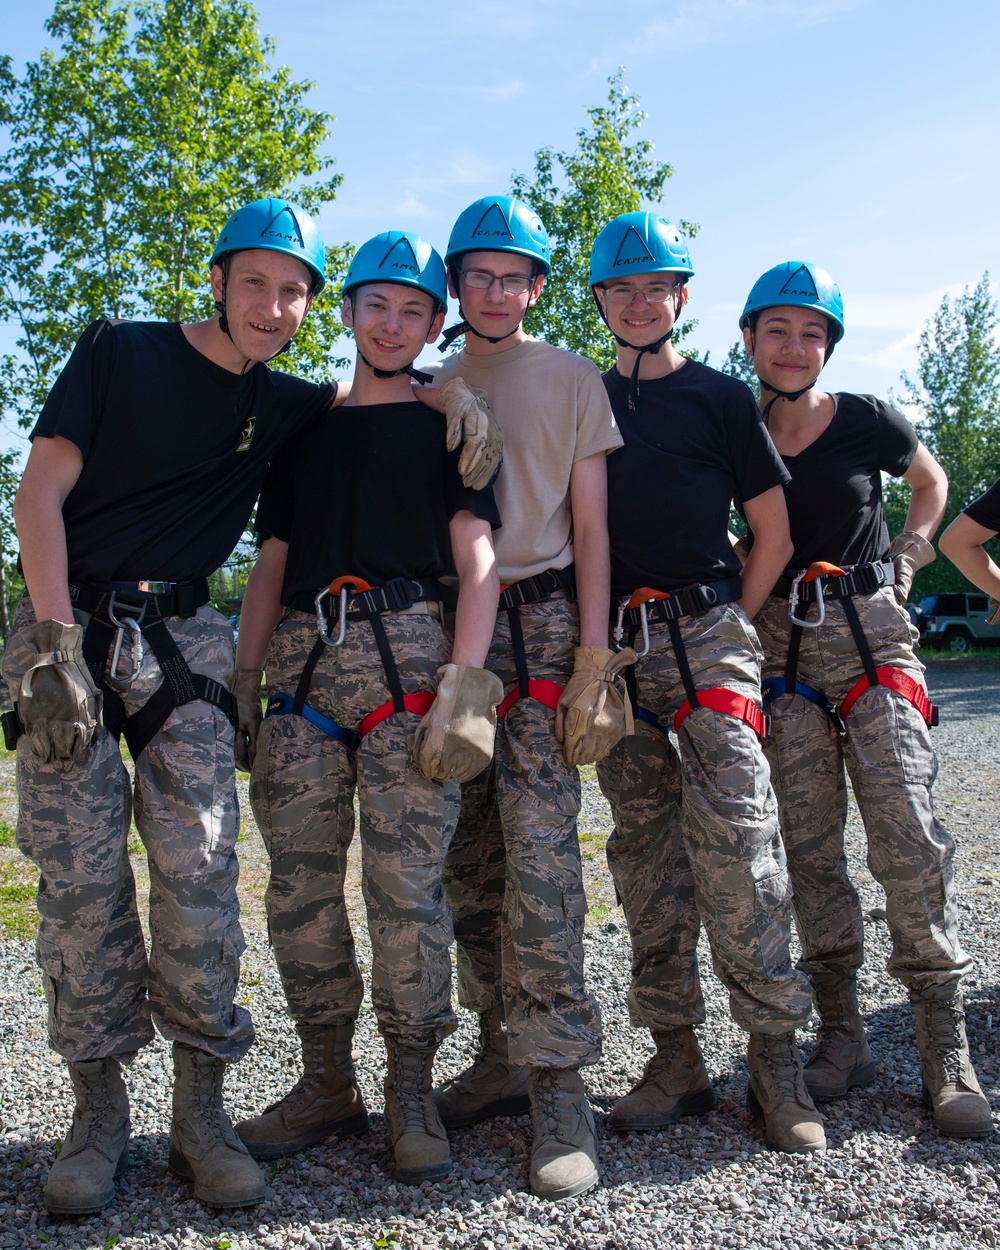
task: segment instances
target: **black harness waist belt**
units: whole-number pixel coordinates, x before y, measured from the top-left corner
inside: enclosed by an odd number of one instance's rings
[[[624,609],[623,621],[630,625],[641,626],[644,611],[649,623],[668,622],[704,613],[713,607],[738,601],[742,593],[742,579],[738,576],[716,582],[687,587],[669,593],[668,598],[651,600],[640,607]]]
[[[895,585],[895,570],[891,561],[857,564],[841,575],[818,578],[813,581],[799,581],[797,589],[799,605],[817,602],[817,585],[822,582],[822,595],[825,600],[849,598],[856,595],[869,594],[883,587]],[[771,592],[772,595],[787,599],[792,591],[796,573],[785,573],[778,581]]]
[[[418,602],[437,601],[447,599],[445,588],[435,579],[393,578],[380,587],[373,587],[364,591],[352,590],[348,600],[346,616],[348,620],[359,620],[368,619],[382,613],[405,610]],[[316,612],[316,593],[295,594],[287,605],[292,609],[312,613]],[[340,615],[340,596],[327,594],[326,599],[328,606],[326,614],[328,620],[338,620]]]
[[[69,589],[71,604],[79,610],[91,615],[106,610],[112,592],[124,602],[133,601],[140,604],[154,605],[161,616],[192,616],[210,600],[208,579],[198,578],[180,582],[152,581],[118,581],[98,586],[70,582]]]
[[[560,590],[575,592],[575,568],[572,564],[560,569],[550,568],[530,577],[519,580],[506,586],[499,595],[498,610],[505,611],[517,607],[544,601]]]

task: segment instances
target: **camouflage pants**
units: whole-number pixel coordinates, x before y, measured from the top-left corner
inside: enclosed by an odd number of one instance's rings
[[[959,941],[953,866],[953,838],[934,816],[930,790],[938,768],[926,722],[914,706],[897,693],[878,685],[861,695],[847,717],[846,735],[840,735],[823,709],[801,697],[785,695],[770,704],[773,726],[769,748],[794,894],[795,915],[804,953],[801,966],[814,982],[825,977],[836,983],[853,974],[863,961],[863,925],[860,901],[848,874],[844,846],[847,806],[846,765],[866,829],[869,868],[886,892],[888,926],[894,944],[887,969],[914,992],[956,980],[971,964]],[[828,601],[824,626],[802,632],[797,679],[824,693],[837,707],[865,672],[840,601]],[[897,605],[891,587],[854,599],[876,666],[896,666],[922,683],[923,668],[914,654],[908,617]],[[790,632],[787,601],[772,596],[759,616],[758,628],[766,656],[765,675],[783,676]]]
[[[133,805],[129,778],[114,737],[102,730],[83,765],[38,762],[24,737],[17,750],[18,846],[40,869],[38,955],[48,1004],[49,1036],[52,1047],[70,1062],[132,1054],[152,1039],[151,1017],[163,1036],[232,1061],[244,1056],[254,1038],[249,1012],[234,1003],[244,942],[239,920],[236,845],[239,822],[234,780],[233,729],[226,716],[206,702],[196,701],[175,709],[135,763],[134,816],[148,858],[150,950],[148,960],[127,846]],[[225,619],[205,606],[193,618],[169,617],[168,628],[190,669],[224,683],[233,669],[232,631]],[[142,707],[161,683],[161,671],[151,649],[145,648],[140,670],[124,699],[129,715]],[[14,635],[4,656],[3,671],[13,699],[28,662]],[[18,608],[14,629],[25,628],[35,620],[27,597]]]
[[[251,803],[270,856],[271,870],[266,903],[271,938],[291,1017],[312,1024],[332,1024],[356,1018],[363,988],[344,896],[347,852],[353,836],[355,787],[359,796],[363,890],[373,951],[372,998],[382,1032],[410,1044],[441,1039],[456,1027],[450,1000],[452,927],[442,884],[442,860],[458,817],[459,785],[425,780],[411,761],[417,715],[409,713],[389,716],[366,735],[355,753],[303,718],[291,714],[267,717],[260,733],[251,781]],[[351,730],[391,696],[370,623],[350,622],[343,647],[327,647],[314,670],[308,702],[320,714]],[[437,666],[446,662],[451,647],[443,626],[434,614],[386,613],[382,619],[405,693],[435,690]],[[277,628],[266,658],[268,691],[292,693],[317,636],[314,616],[292,610]]]
[[[458,944],[460,1001],[481,1013],[505,999],[511,1060],[517,1065],[575,1067],[599,1061],[602,1041],[598,1006],[584,985],[582,936],[587,907],[577,832],[581,787],[576,769],[565,764],[553,733],[554,711],[527,697],[513,704],[498,730],[493,767],[462,788],[462,816],[445,862],[445,881]],[[572,672],[578,626],[575,606],[559,598],[519,609],[529,677],[565,684]],[[486,666],[500,677],[507,692],[518,684],[508,617],[500,612]]]
[[[791,894],[768,765],[755,732],[741,720],[703,707],[692,710],[680,727],[676,750],[665,733],[644,723],[633,738],[623,740],[597,768],[599,783],[611,806],[617,828],[607,846],[608,863],[625,910],[633,949],[633,975],[629,1003],[634,1022],[655,1030],[696,1023],[705,1018],[695,953],[700,917],[708,933],[715,971],[728,989],[733,1019],[747,1031],[775,1034],[789,1031],[807,1020],[811,1002],[805,978],[792,967],[789,953]],[[753,629],[738,606],[726,604],[680,624],[695,688],[723,687],[759,700],[760,651]],[[654,713],[666,729],[686,696],[666,624],[650,626],[651,649],[636,667],[639,705]]]

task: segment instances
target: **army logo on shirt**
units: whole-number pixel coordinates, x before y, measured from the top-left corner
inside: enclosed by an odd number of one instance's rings
[[[255,416],[250,416],[242,432],[241,440],[236,450],[238,452],[244,452],[249,450],[252,442],[256,420]]]

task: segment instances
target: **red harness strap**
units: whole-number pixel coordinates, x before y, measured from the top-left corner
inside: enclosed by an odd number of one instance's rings
[[[547,679],[532,680],[528,681],[528,696],[554,711],[564,689],[557,683]],[[520,689],[516,686],[504,698],[498,706],[497,711],[498,721],[503,720],[510,708],[521,699]]]
[[[428,712],[436,697],[434,693],[427,691],[423,691],[403,695],[404,710],[423,717]],[[363,738],[374,728],[383,721],[395,713],[393,702],[391,699],[367,715],[360,724],[357,731],[359,738]]]
[[[755,702],[747,697],[725,688],[711,688],[697,691],[698,705],[723,714],[732,716],[748,724],[762,741],[766,741],[769,729],[769,719]],[[690,700],[685,700],[675,715],[673,722],[673,728],[676,733],[692,710]]]
[[[924,687],[912,677],[899,668],[891,667],[880,667],[875,669],[878,680],[878,684],[898,693],[915,707],[930,728],[938,724],[938,711],[930,701]],[[857,700],[872,684],[866,674],[856,684],[842,702],[839,713],[843,722]]]

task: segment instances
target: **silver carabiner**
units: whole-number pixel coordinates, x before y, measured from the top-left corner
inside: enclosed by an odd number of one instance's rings
[[[623,596],[619,601],[615,628],[612,635],[617,650],[620,651],[624,649],[622,642],[624,634],[624,614],[628,607],[631,596]],[[635,654],[637,660],[643,658],[650,650],[650,641],[647,606],[648,600],[639,605],[641,631],[643,640],[643,649]]]
[[[825,605],[822,586],[822,577],[816,577],[813,583],[816,587],[816,600],[818,608],[818,614],[816,619],[799,618],[796,614],[799,604],[799,586],[809,570],[803,570],[793,580],[789,598],[789,618],[792,623],[802,628],[815,629],[825,622]],[[808,604],[804,609],[808,612]]]
[[[339,631],[336,639],[332,639],[329,635],[327,619],[322,607],[322,601],[329,593],[329,587],[322,588],[318,593],[315,600],[315,606],[317,622],[317,631],[320,638],[327,646],[338,647],[345,642],[347,619],[346,614],[348,595],[348,588],[345,584],[340,591],[340,608]]]
[[[145,613],[145,602],[138,617],[127,614],[121,620],[116,614],[116,593],[112,592],[109,598],[107,613],[110,621],[117,629],[110,667],[107,677],[109,682],[122,689],[130,688],[140,670],[143,658],[141,623]],[[120,672],[119,668],[126,630],[130,631],[132,635],[130,646],[131,671]]]

